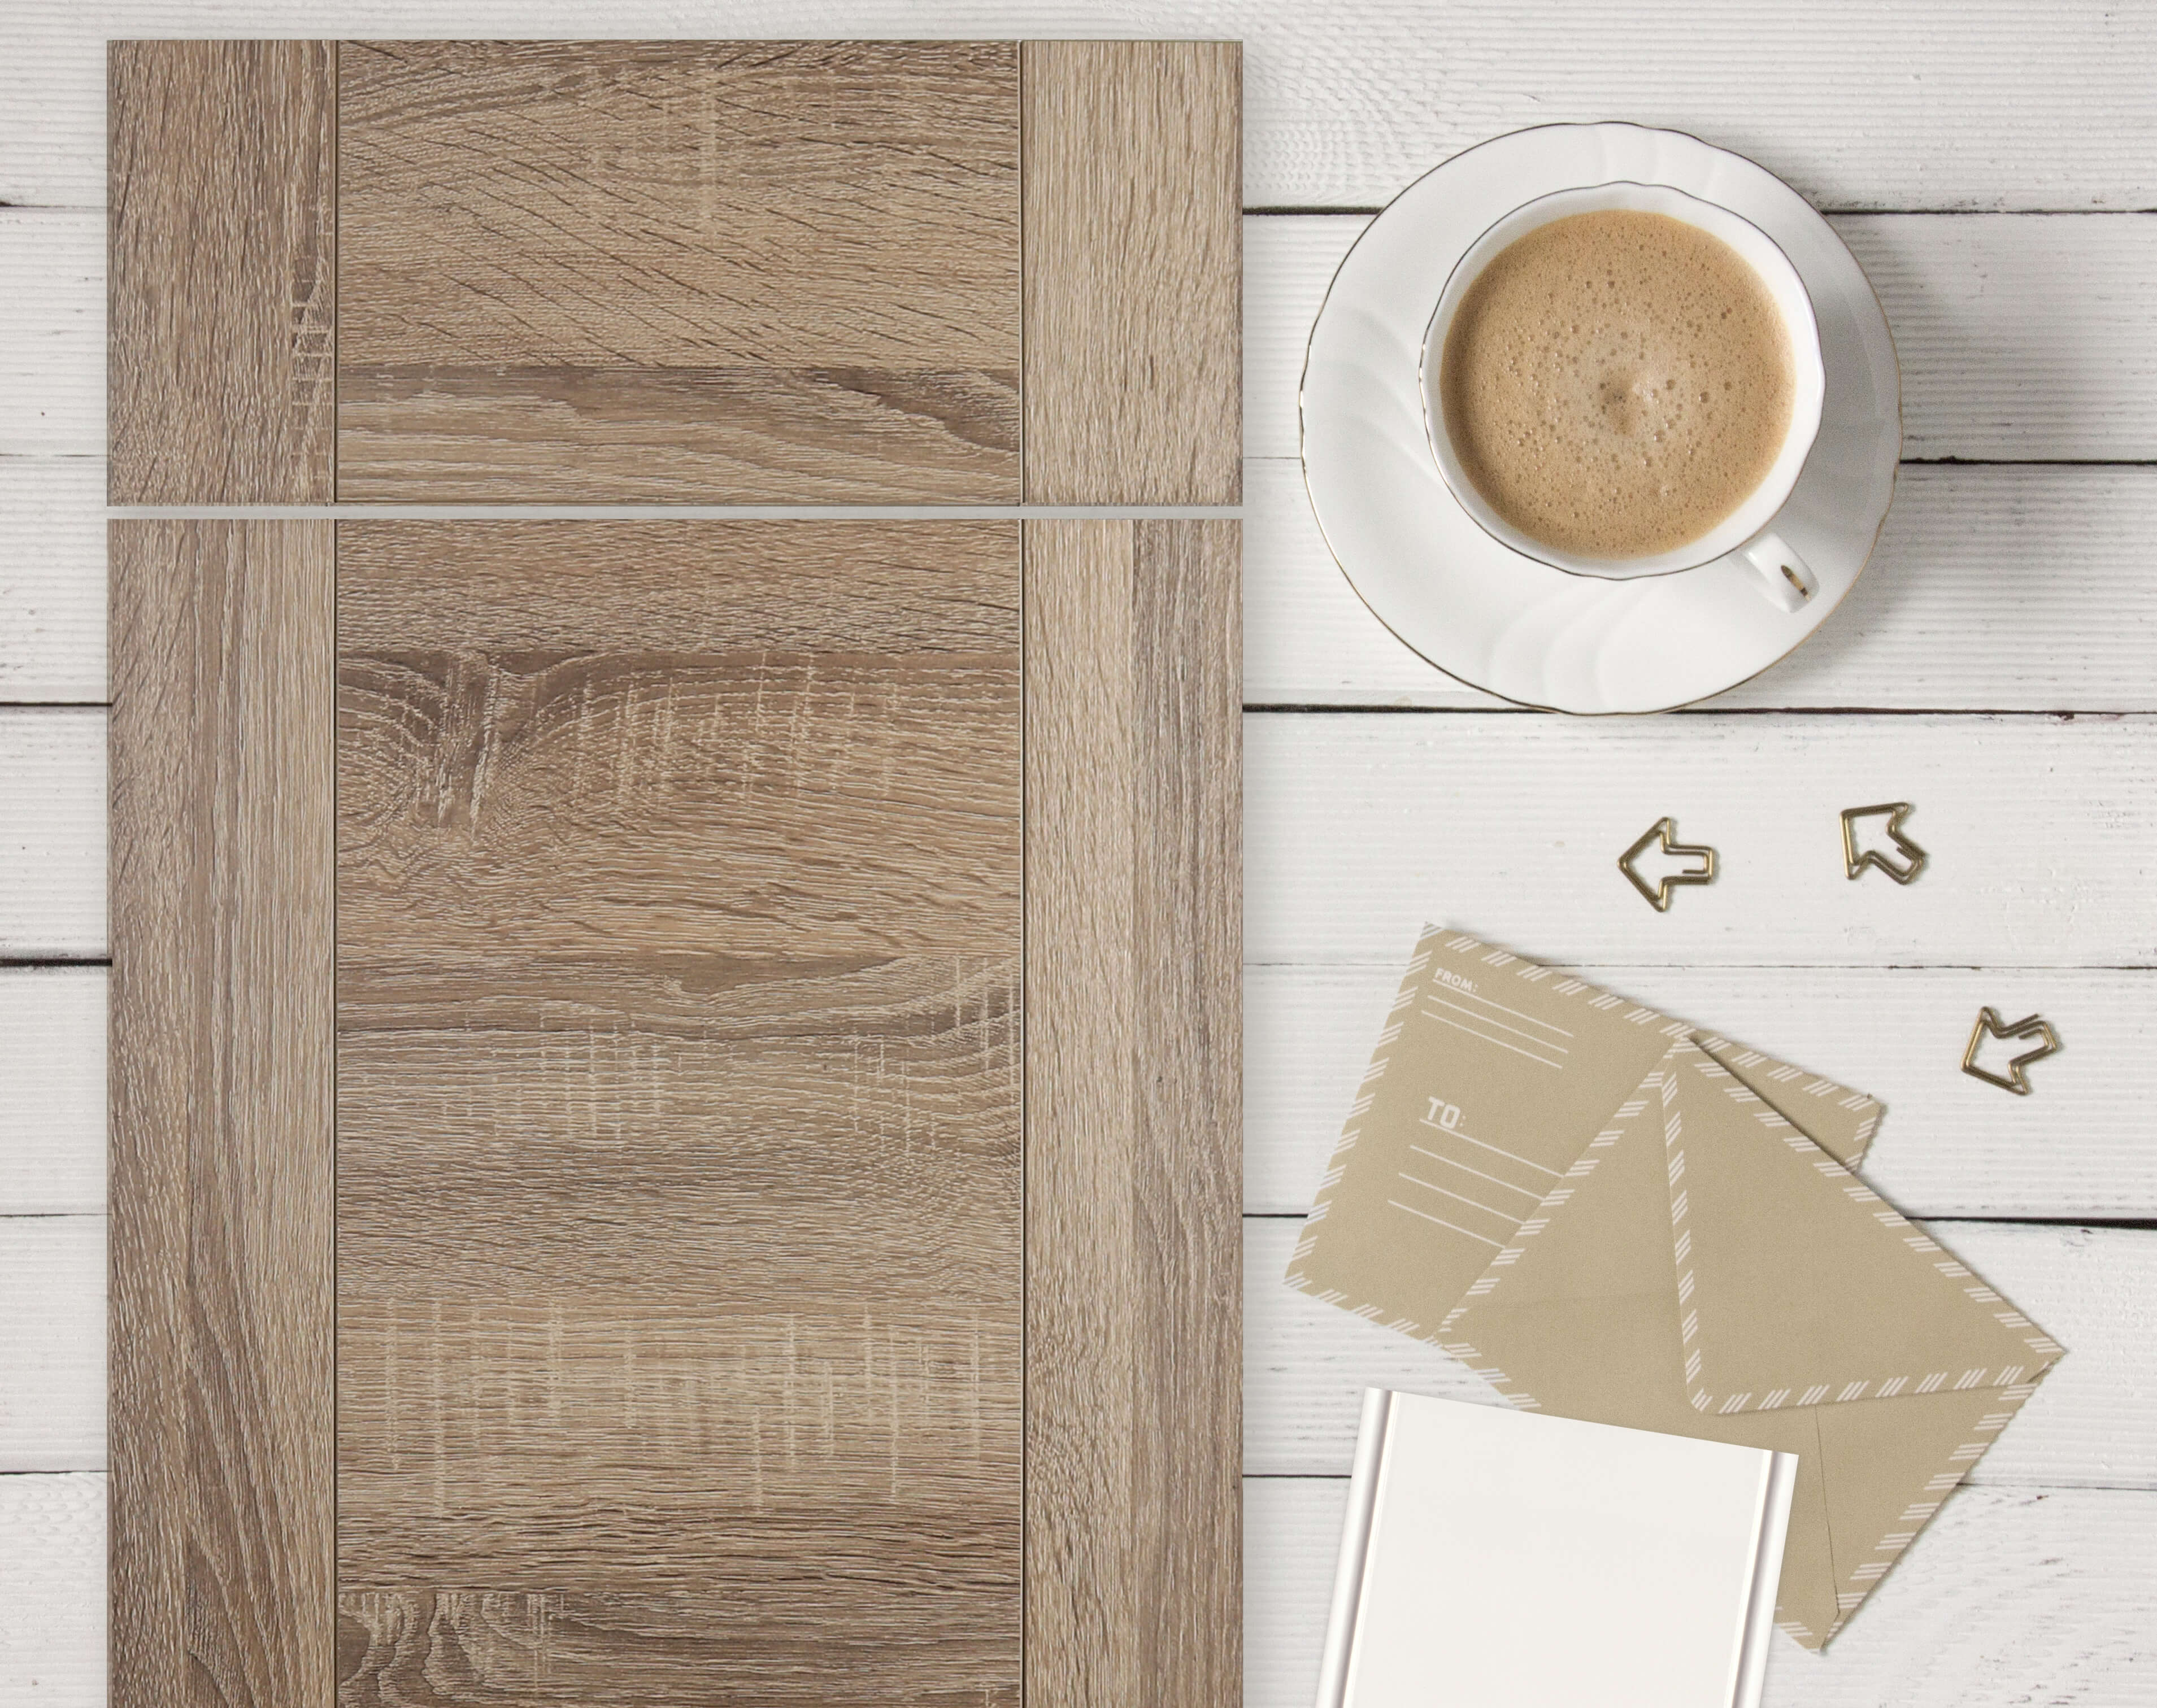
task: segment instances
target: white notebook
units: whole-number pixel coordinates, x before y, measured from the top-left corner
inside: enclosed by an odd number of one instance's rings
[[[1323,1708],[1754,1708],[1759,1699],[1797,1458],[1791,1454],[1373,1389],[1367,1391],[1317,1702]]]

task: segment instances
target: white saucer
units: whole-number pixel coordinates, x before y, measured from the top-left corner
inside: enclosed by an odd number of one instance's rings
[[[1900,450],[1899,377],[1887,320],[1860,266],[1830,227],[1799,194],[1759,166],[1686,135],[1622,124],[1553,125],[1506,135],[1456,156],[1411,185],[1364,232],[1336,272],[1310,336],[1300,393],[1301,450],[1307,486],[1323,535],[1356,593],[1398,638],[1449,676],[1522,705],[1583,713],[1654,712],[1690,703],[1744,682],[1787,655],[1818,628],[1862,574],[1889,505]],[[1767,232],[1794,263],[1815,304],[1826,375],[1825,405],[1816,443],[1775,526],[1815,573],[1820,591],[1797,612],[1785,612],[1762,594],[1758,571],[1739,558],[1665,575],[1620,582],[1568,574],[1513,552],[1477,526],[1449,493],[1427,441],[1418,367],[1425,330],[1452,267],[1479,236],[1511,208],[1552,191],[1619,180],[1668,185],[1731,208]]]

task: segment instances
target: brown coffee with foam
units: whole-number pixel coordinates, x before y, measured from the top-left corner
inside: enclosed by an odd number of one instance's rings
[[[1662,214],[1612,209],[1569,215],[1530,231],[1495,255],[1465,292],[1444,338],[1439,388],[1445,428],[1459,464],[1491,511],[1533,540],[1577,556],[1621,560],[1658,554],[1700,539],[1734,512],[1768,476],[1789,431],[1796,382],[1789,337],[1769,290],[1737,252],[1710,232]]]

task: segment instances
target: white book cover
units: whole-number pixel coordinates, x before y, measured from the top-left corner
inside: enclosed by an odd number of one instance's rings
[[[1798,1458],[1788,1453],[1374,1389],[1367,1390],[1316,1708],[1757,1708]]]

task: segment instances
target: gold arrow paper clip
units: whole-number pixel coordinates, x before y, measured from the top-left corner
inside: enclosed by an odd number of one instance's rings
[[[2028,1065],[2058,1052],[2062,1047],[2053,1028],[2039,1016],[2032,1015],[2010,1026],[2003,1026],[1996,1011],[1989,1006],[1981,1009],[1962,1063],[1962,1070],[1968,1074],[2020,1095],[2028,1095],[2032,1088],[2022,1072]],[[2008,1064],[2008,1074],[2004,1077],[1978,1065],[1978,1057],[1986,1037],[2008,1041],[2034,1037],[2042,1040],[2036,1047],[2014,1057]]]
[[[1713,881],[1717,874],[1717,851],[1711,846],[1683,845],[1674,841],[1677,830],[1673,818],[1665,816],[1650,827],[1619,858],[1619,867],[1634,887],[1658,912],[1666,912],[1671,906],[1672,889],[1676,886],[1705,884]],[[1697,859],[1703,862],[1696,870],[1666,874],[1652,888],[1635,869],[1634,862],[1657,841],[1664,856],[1681,859]]]
[[[1924,869],[1928,857],[1926,851],[1902,833],[1902,827],[1913,810],[1912,803],[1897,802],[1846,809],[1840,815],[1846,877],[1855,881],[1868,865],[1878,868],[1899,884],[1907,885]],[[1904,862],[1899,865],[1877,848],[1858,851],[1857,821],[1883,814],[1890,815],[1884,830]]]

